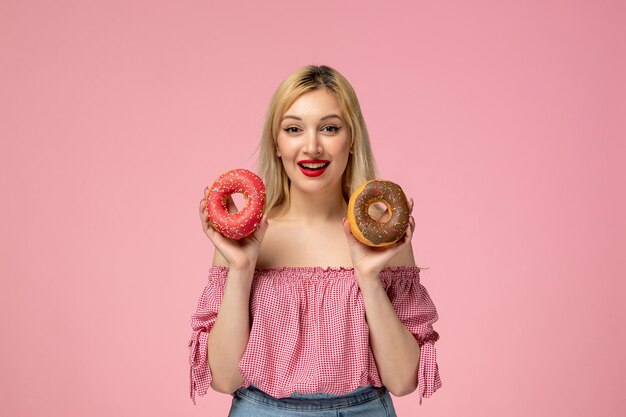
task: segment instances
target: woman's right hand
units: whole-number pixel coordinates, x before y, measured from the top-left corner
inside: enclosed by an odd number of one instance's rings
[[[216,248],[228,263],[230,269],[254,269],[259,253],[262,240],[268,226],[267,213],[262,218],[260,224],[254,233],[240,240],[234,240],[225,237],[212,227],[209,220],[209,215],[206,206],[209,190],[207,186],[204,192],[204,197],[201,199],[199,212],[203,230],[207,236],[212,242]],[[235,213],[237,209],[231,197],[228,197],[228,209],[230,213]]]

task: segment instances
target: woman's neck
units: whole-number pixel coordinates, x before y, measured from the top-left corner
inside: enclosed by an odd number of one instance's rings
[[[280,217],[285,220],[296,221],[301,221],[305,223],[315,223],[333,221],[339,221],[346,216],[348,206],[344,199],[340,188],[328,193],[309,193],[293,187],[291,187],[289,195],[289,200],[282,211]]]

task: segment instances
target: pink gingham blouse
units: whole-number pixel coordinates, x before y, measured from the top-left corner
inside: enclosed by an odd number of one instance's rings
[[[250,305],[251,327],[247,348],[239,364],[245,387],[254,385],[275,398],[289,397],[292,393],[323,393],[342,395],[366,385],[382,386],[370,345],[364,306],[353,268],[339,267],[279,267],[275,268],[257,268],[253,279]],[[439,337],[431,325],[439,319],[436,309],[425,287],[420,284],[419,275],[420,269],[416,266],[385,267],[380,274],[380,279],[399,318],[417,340],[421,348],[418,375],[419,404],[442,386],[437,366],[435,344]],[[192,337],[189,341],[190,383],[190,395],[195,405],[195,394],[205,395],[210,385],[212,377],[207,358],[207,337],[216,320],[227,278],[228,268],[223,266],[211,266],[207,283],[199,300],[196,313],[191,316]]]

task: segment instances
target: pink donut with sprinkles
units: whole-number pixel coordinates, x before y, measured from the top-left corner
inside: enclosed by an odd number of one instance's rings
[[[213,183],[207,196],[207,208],[211,225],[225,237],[237,240],[241,239],[253,233],[260,223],[265,208],[266,188],[259,176],[246,169],[235,169],[220,175]],[[228,197],[239,192],[244,195],[245,201],[243,208],[236,213],[229,213],[227,205]]]

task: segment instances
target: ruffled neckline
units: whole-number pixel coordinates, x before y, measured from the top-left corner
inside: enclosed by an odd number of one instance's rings
[[[254,273],[255,279],[268,279],[282,281],[298,281],[311,280],[318,281],[333,280],[337,279],[342,280],[355,281],[354,267],[342,266],[280,266],[278,267],[256,267]],[[421,269],[417,266],[389,266],[382,269],[379,275],[383,281],[408,280],[419,282]],[[225,266],[211,266],[213,273],[209,274],[216,279],[225,281],[228,273],[229,267]]]
[[[276,267],[256,267],[254,271],[263,272],[278,272],[276,273],[285,272],[354,272],[354,267],[342,266],[278,266]],[[417,266],[404,265],[402,266],[387,266],[381,271],[388,271],[392,272],[401,271],[415,271],[420,272],[421,268]],[[229,266],[214,265],[212,268],[228,270]]]

